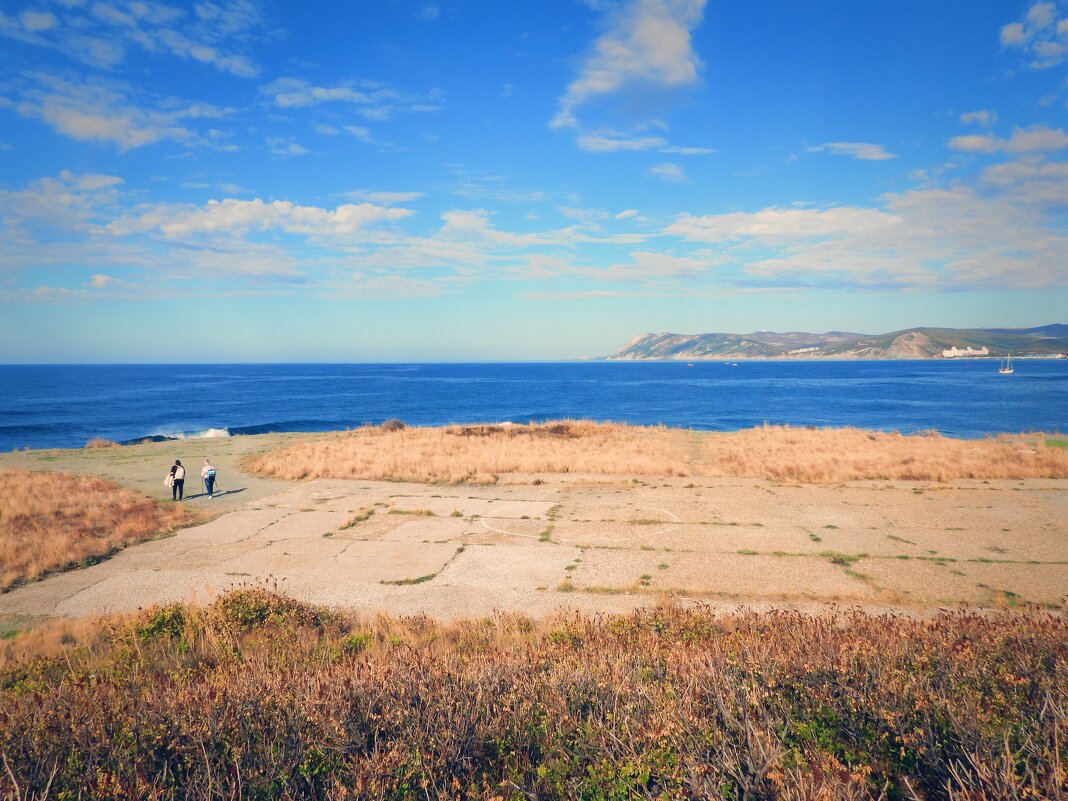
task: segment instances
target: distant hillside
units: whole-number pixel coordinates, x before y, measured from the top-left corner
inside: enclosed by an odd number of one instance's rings
[[[874,335],[835,331],[823,333],[761,331],[747,334],[713,333],[696,334],[648,333],[638,336],[607,358],[613,360],[666,359],[678,360],[739,359],[918,359],[943,358],[943,351],[952,348],[987,349],[991,357],[1000,357],[1010,353],[1016,357],[1039,356],[1063,356],[1068,354],[1068,324],[1053,324],[1039,327],[1020,329],[961,329],[925,327]]]

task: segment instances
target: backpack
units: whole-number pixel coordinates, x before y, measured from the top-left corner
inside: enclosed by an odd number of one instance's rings
[[[211,467],[207,472],[206,477],[214,479],[216,475],[216,471],[214,467]]]

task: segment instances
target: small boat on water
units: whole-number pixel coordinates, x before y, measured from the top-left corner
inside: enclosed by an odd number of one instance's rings
[[[1014,371],[1011,360],[1011,353],[1006,356],[1006,358],[1002,362],[1001,366],[998,370],[999,374],[1012,374]]]

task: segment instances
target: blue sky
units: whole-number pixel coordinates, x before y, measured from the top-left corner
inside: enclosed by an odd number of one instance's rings
[[[1022,326],[1068,321],[1068,2],[930,2],[858,3],[673,0],[544,0],[537,2],[160,3],[147,0],[38,0],[0,5],[0,362],[522,360],[604,355],[643,331],[850,330],[877,333],[919,325]]]

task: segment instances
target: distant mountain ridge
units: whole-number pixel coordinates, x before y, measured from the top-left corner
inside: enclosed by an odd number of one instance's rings
[[[876,335],[834,331],[824,333],[760,331],[746,334],[718,333],[689,334],[647,333],[639,335],[607,358],[611,360],[663,359],[668,360],[748,359],[943,359],[943,351],[951,349],[987,349],[989,356],[1068,356],[1068,324],[1052,324],[1029,328],[962,329],[922,327]]]

